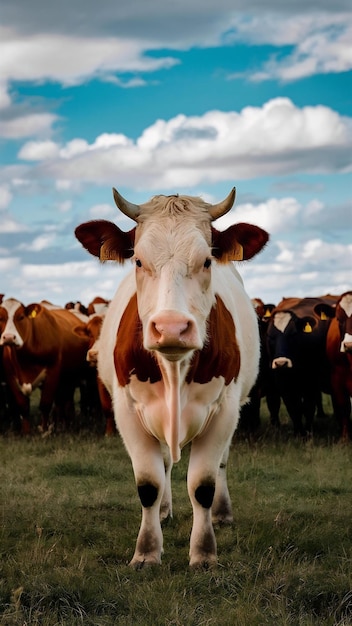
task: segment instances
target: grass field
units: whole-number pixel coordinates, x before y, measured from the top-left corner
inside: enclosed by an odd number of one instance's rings
[[[174,518],[164,526],[164,554],[162,566],[136,572],[127,565],[132,556],[140,521],[140,509],[129,460],[118,436],[108,438],[83,432],[78,435],[63,434],[42,439],[39,435],[25,438],[8,435],[0,438],[1,469],[0,626],[58,625],[242,626],[282,625],[305,626],[347,626],[352,624],[352,444],[341,445],[330,435],[330,422],[328,418],[309,442],[295,441],[290,434],[290,424],[284,424],[280,435],[265,428],[255,440],[249,441],[239,436],[234,443],[229,460],[229,487],[234,507],[234,525],[217,529],[219,565],[213,572],[189,571],[188,550],[192,517],[186,487],[188,449],[184,449],[182,460],[173,470]]]

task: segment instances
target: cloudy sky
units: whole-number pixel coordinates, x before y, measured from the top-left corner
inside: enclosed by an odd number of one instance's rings
[[[83,250],[73,235],[77,224],[100,217],[113,220],[126,230],[134,224],[119,214],[112,200],[112,185],[133,202],[144,202],[157,193],[199,195],[210,202],[222,200],[234,185],[237,189],[236,205],[229,215],[215,223],[219,229],[238,221],[254,222],[270,231],[271,241],[263,253],[240,268],[249,295],[276,304],[282,297],[339,293],[352,288],[352,16],[350,0],[245,0],[133,0],[61,0],[55,3],[44,0],[1,0],[0,42],[0,291],[7,297],[16,297],[25,304],[46,299],[62,305],[73,299],[87,304],[97,294],[111,299],[126,269],[111,263],[102,264]]]

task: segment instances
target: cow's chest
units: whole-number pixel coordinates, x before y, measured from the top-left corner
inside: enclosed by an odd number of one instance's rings
[[[180,412],[180,436],[179,440],[181,447],[198,435],[205,429],[209,421],[218,412],[225,390],[224,378],[218,377],[205,384],[195,383],[183,383],[177,390]],[[129,386],[130,401],[133,405],[144,428],[151,434],[161,441],[165,441],[165,433],[170,419],[171,405],[171,394],[176,390],[170,390],[163,380],[155,383],[142,382],[133,376]]]

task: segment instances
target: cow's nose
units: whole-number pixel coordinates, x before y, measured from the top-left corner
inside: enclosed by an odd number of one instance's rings
[[[2,334],[0,342],[1,345],[11,345],[15,343],[15,339],[16,339],[15,335],[11,333],[5,333],[7,334]]]
[[[152,331],[159,344],[166,344],[182,342],[186,341],[187,335],[190,330],[191,324],[188,320],[184,319],[178,320],[158,320],[152,324]]]
[[[147,337],[147,345],[149,349],[164,350],[175,348],[186,350],[195,349],[199,347],[199,339],[196,325],[193,319],[180,313],[172,311],[165,311],[156,315],[150,320]]]
[[[274,369],[283,368],[291,368],[292,366],[292,360],[286,357],[278,357],[273,360],[272,364],[272,368]]]

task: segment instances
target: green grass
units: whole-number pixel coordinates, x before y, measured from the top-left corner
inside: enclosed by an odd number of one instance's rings
[[[213,572],[191,572],[188,567],[188,552],[192,515],[186,487],[188,449],[173,470],[174,518],[164,525],[164,553],[162,566],[136,572],[128,568],[140,522],[140,510],[130,463],[119,437],[105,438],[88,434],[22,438],[10,436],[0,438],[1,471],[0,494],[1,531],[0,542],[0,626],[53,625],[240,626],[288,625],[297,626],[347,626],[352,624],[352,445],[340,445],[324,430],[309,442],[293,440],[286,424],[280,436],[264,429],[253,442],[237,437],[229,459],[229,486],[234,508],[234,525],[216,530],[220,566]]]

